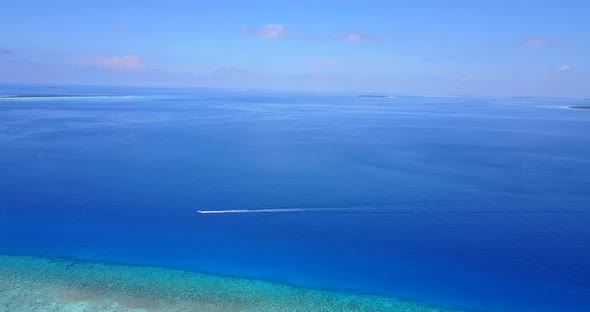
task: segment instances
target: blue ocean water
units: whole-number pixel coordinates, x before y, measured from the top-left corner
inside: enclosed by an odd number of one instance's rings
[[[440,305],[490,311],[589,311],[590,299],[590,110],[567,108],[590,103],[585,99],[395,96],[388,98],[370,98],[347,94],[275,92],[248,90],[115,88],[2,85],[0,95],[38,94],[121,95],[125,97],[48,98],[0,99],[0,253],[61,257],[138,265],[165,266],[210,273],[276,281],[311,288],[390,295]],[[295,208],[305,211],[282,213],[197,214],[198,210],[278,209]]]

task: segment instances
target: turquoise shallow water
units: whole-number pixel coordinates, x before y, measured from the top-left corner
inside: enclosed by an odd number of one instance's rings
[[[22,256],[5,256],[0,256],[0,311],[26,312],[41,311],[62,311],[66,312],[81,311],[108,311],[115,312],[132,311],[136,312],[147,311],[252,312],[300,311],[345,312],[444,312],[459,311],[424,305],[419,303],[380,296],[340,293],[308,289],[264,281],[227,277],[154,267],[143,267],[84,262],[54,258],[45,258]]]

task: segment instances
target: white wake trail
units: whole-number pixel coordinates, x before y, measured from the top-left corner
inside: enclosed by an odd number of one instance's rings
[[[318,209],[310,208],[278,208],[276,209],[253,209],[231,210],[198,210],[197,213],[202,214],[228,214],[249,213],[289,213],[298,212],[313,211]]]

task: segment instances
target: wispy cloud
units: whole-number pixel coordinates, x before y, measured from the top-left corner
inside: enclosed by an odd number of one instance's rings
[[[358,30],[346,30],[323,33],[306,32],[298,30],[289,29],[283,24],[275,23],[257,28],[242,28],[240,32],[242,35],[270,39],[284,38],[300,40],[326,41],[360,42],[379,41],[424,40],[440,37],[443,33],[441,32],[420,32],[398,33],[389,32],[377,33]]]
[[[212,68],[211,70],[200,72],[196,74],[195,84],[203,86],[218,87],[238,87],[251,88],[261,81],[264,81],[264,77],[260,75],[260,73],[251,71],[243,68],[225,64]]]
[[[572,70],[571,66],[569,65],[562,65],[558,67],[558,72],[562,73],[563,72],[568,72]]]
[[[564,44],[571,43],[576,41],[576,38],[572,36],[560,36],[558,37],[540,37],[528,38],[520,41],[521,46],[522,45],[529,46],[550,46],[560,44]]]
[[[136,55],[128,55],[124,56],[100,57],[83,57],[75,58],[71,60],[74,63],[86,65],[90,65],[97,66],[110,69],[114,69],[135,70],[139,68],[141,64],[141,59]]]
[[[188,72],[177,72],[164,69],[140,67],[134,70],[113,70],[109,67],[89,65],[80,66],[81,63],[77,63],[72,60],[67,60],[67,62],[63,62],[56,59],[41,61],[37,60],[18,59],[10,62],[0,62],[0,82],[17,83],[21,82],[28,83],[38,83],[83,84],[127,85],[132,86],[137,85],[149,86],[147,85],[160,86],[189,86],[194,85],[197,78],[195,74]]]
[[[268,24],[261,28],[254,28],[242,29],[241,33],[245,35],[254,36],[260,37],[268,39],[274,39],[278,38],[283,37],[287,34],[287,28],[282,24]]]
[[[423,40],[428,40],[441,37],[446,33],[442,32],[391,32],[375,33],[363,31],[345,31],[343,32],[336,33],[333,37],[337,39],[351,42],[368,41],[400,41]]]
[[[548,46],[554,43],[553,40],[546,38],[528,38],[521,41],[520,44],[526,46]]]
[[[469,76],[463,76],[458,79],[457,80],[458,83],[463,84],[467,84],[476,83],[477,81],[477,79],[473,77]]]
[[[0,54],[12,54],[12,51],[8,50],[9,49],[1,48],[0,46]]]
[[[338,38],[342,40],[352,42],[365,41],[374,40],[375,36],[371,34],[363,32],[353,31],[349,32],[343,32],[337,35]]]

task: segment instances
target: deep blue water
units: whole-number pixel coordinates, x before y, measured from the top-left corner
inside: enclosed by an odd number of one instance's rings
[[[590,310],[590,110],[568,109],[568,105],[590,105],[588,100],[537,98],[500,98],[395,96],[391,98],[361,98],[351,94],[316,94],[235,90],[50,87],[3,85],[0,94],[90,94],[135,95],[122,98],[0,99],[0,253],[69,257],[87,260],[176,267],[191,270],[273,280],[308,287],[383,294],[451,306],[494,311],[586,311]],[[328,208],[295,213],[197,214],[196,210],[265,209],[271,208]]]

